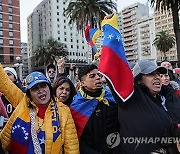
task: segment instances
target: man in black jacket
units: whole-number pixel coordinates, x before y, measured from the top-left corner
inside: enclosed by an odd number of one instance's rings
[[[117,105],[114,100],[110,92],[111,91],[106,90],[102,88],[101,76],[98,71],[97,66],[93,64],[87,65],[79,69],[78,76],[80,80],[82,86],[75,97],[73,103],[72,101],[71,107],[72,115],[76,125],[77,131],[79,137],[80,151],[81,154],[107,154],[118,153],[116,145],[118,147],[120,140],[118,130],[119,130],[118,119],[118,110]]]

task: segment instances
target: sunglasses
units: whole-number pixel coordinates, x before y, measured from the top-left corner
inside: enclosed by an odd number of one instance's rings
[[[48,73],[55,73],[55,71],[48,71]]]

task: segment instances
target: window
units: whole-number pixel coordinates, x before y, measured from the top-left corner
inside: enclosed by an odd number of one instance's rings
[[[73,45],[71,45],[71,48],[73,48]]]
[[[13,16],[11,15],[9,15],[9,20],[12,21],[13,20]]]
[[[58,23],[57,27],[59,28],[60,26]]]
[[[60,0],[57,0],[57,4],[59,1]]]
[[[1,37],[0,42],[0,44],[3,44],[3,39]]]
[[[57,6],[57,9],[59,9],[59,6]]]
[[[66,32],[64,32],[65,37],[66,36]]]
[[[0,23],[0,27],[4,26],[3,25],[1,21]]]
[[[73,39],[71,39],[71,42],[73,42]]]
[[[3,36],[3,32],[4,31],[0,30],[0,36]]]
[[[57,21],[59,21],[59,18],[57,18]]]
[[[67,41],[66,37],[65,39],[64,37],[64,41]]]
[[[64,23],[66,23],[66,20],[64,20]]]
[[[0,7],[0,11],[2,11],[2,4]]]
[[[59,42],[60,41],[60,37],[58,37]]]
[[[13,11],[13,10],[10,6],[8,9],[9,13],[12,13]]]
[[[14,43],[14,41],[13,40],[9,40],[9,45],[13,45]]]
[[[0,18],[2,21],[3,16],[4,15],[0,14]]]
[[[4,56],[3,53],[4,55],[3,48],[4,47],[0,47],[0,62],[4,62]]]
[[[58,34],[60,34],[60,31],[58,31]]]
[[[13,32],[11,30],[9,33],[9,37],[13,37]]]
[[[64,26],[64,29],[66,29],[66,26]]]
[[[14,62],[14,49],[12,48],[10,48],[10,62]]]

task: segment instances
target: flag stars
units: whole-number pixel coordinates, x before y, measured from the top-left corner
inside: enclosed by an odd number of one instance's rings
[[[116,36],[116,38],[118,41],[118,43],[121,39],[121,37],[120,36]]]
[[[112,39],[114,37],[111,33],[107,38]]]
[[[45,140],[43,136],[41,140],[41,138],[39,138],[40,142],[40,144],[45,144]]]

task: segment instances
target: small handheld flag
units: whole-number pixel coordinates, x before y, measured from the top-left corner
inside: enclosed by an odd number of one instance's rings
[[[93,52],[96,53],[98,51],[96,45],[95,44],[98,37],[100,36],[101,32],[98,28],[91,28],[89,24],[86,26],[85,33],[85,37],[88,43],[92,48]]]

